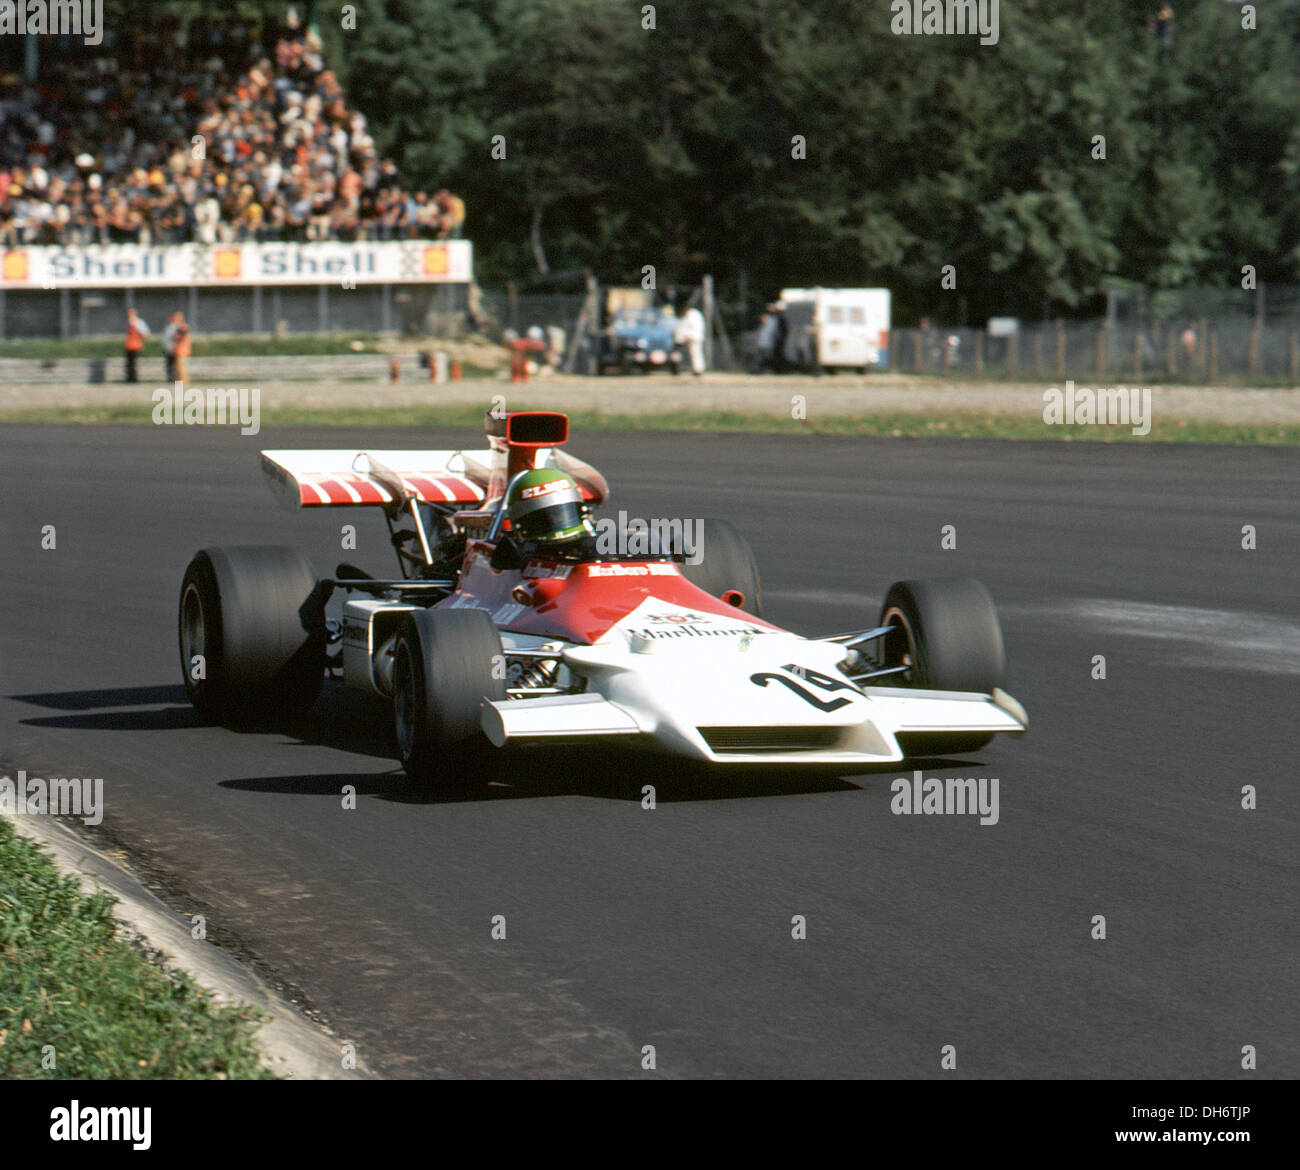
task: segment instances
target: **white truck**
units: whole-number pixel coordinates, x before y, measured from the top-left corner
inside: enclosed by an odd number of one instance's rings
[[[786,327],[783,356],[787,365],[801,368],[833,370],[854,367],[864,373],[869,369],[887,369],[889,364],[889,339],[891,324],[891,295],[888,289],[817,288],[782,289],[781,299],[785,306]]]

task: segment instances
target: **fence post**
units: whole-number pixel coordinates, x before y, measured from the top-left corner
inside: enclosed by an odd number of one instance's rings
[[[1218,371],[1217,332],[1211,329],[1208,340],[1207,355],[1207,381],[1213,383],[1217,381]]]
[[[918,372],[923,369],[923,346],[920,331],[913,331],[912,337],[913,345],[913,363],[914,371]]]
[[[1166,374],[1170,377],[1176,376],[1177,370],[1176,345],[1175,329],[1171,326],[1168,331],[1166,349]]]
[[[1018,354],[1018,334],[1014,333],[1007,336],[1006,369],[1007,379],[1013,379],[1018,364],[1017,360]]]
[[[1041,380],[1042,376],[1042,333],[1041,328],[1035,330],[1034,339],[1034,357],[1035,375],[1036,379]]]
[[[701,291],[702,297],[702,312],[706,325],[706,331],[704,341],[704,355],[705,367],[710,370],[714,368],[713,340],[714,324],[714,300],[713,279],[711,275],[705,275],[702,279]]]
[[[974,362],[975,372],[977,375],[983,373],[983,349],[984,333],[982,330],[975,333],[975,351]]]
[[[1109,341],[1107,325],[1104,321],[1097,333],[1096,348],[1096,372],[1099,378],[1106,374]]]
[[[1058,381],[1064,380],[1065,374],[1066,340],[1064,323],[1058,320],[1057,325],[1056,368],[1056,376]]]
[[[1134,381],[1140,381],[1142,374],[1141,370],[1142,364],[1142,335],[1140,329],[1135,331],[1134,340],[1133,366],[1134,372]]]
[[[1258,376],[1259,368],[1260,332],[1259,325],[1251,328],[1249,339],[1248,362],[1249,377],[1254,378]]]
[[[1207,319],[1202,318],[1199,323],[1198,336],[1201,340],[1200,353],[1202,374],[1203,380],[1208,379],[1209,361],[1209,328]]]
[[[1288,335],[1288,380],[1294,385],[1300,378],[1300,341],[1297,337],[1297,333],[1293,330]]]

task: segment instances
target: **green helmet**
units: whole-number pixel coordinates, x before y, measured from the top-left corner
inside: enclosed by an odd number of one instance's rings
[[[580,537],[587,531],[583,522],[581,494],[574,479],[565,473],[554,469],[533,469],[517,474],[507,489],[505,505],[512,528],[521,540],[552,544],[556,544]]]

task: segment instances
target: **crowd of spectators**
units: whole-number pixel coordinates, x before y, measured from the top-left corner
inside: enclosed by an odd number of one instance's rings
[[[290,12],[282,23],[268,17],[258,29],[236,19],[197,18],[182,26],[174,18],[107,37],[97,49],[76,46],[45,54],[34,82],[15,74],[0,77],[0,245],[344,240],[460,237],[465,204],[445,190],[432,194],[407,190],[392,162],[379,157],[364,115],[347,107],[337,78],[324,62],[319,39]]]

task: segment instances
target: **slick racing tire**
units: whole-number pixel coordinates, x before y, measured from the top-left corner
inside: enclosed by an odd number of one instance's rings
[[[703,519],[698,536],[701,558],[698,564],[683,562],[680,567],[684,576],[695,585],[716,598],[729,591],[735,591],[742,595],[743,601],[739,608],[755,616],[761,616],[761,590],[758,567],[750,545],[743,535],[726,520]],[[689,554],[695,550],[684,550]]]
[[[480,713],[484,699],[506,699],[504,672],[493,668],[503,661],[501,639],[487,612],[475,609],[424,609],[411,611],[402,621],[395,643],[393,679],[394,727],[399,759],[406,773],[416,784],[448,792],[485,786],[495,770],[498,752],[481,730]]]
[[[178,632],[183,676],[189,700],[204,718],[220,721],[304,714],[318,698],[324,682],[327,630],[316,575],[298,550],[282,546],[232,546],[202,550],[193,557],[184,575],[179,599]]]
[[[994,603],[985,586],[973,579],[951,578],[900,582],[891,586],[883,603],[878,625],[893,628],[884,639],[884,663],[886,667],[908,666],[907,673],[880,680],[883,685],[899,685],[929,689],[989,693],[1002,684],[1006,667],[1004,642]],[[910,755],[973,751],[986,745],[993,736],[986,734],[930,734],[899,736],[905,751]]]

